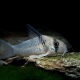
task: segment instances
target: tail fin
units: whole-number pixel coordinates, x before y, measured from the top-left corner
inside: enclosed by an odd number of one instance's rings
[[[13,47],[8,43],[0,39],[0,59],[4,59],[14,56],[13,51]]]

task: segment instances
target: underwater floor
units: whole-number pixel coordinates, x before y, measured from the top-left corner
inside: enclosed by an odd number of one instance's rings
[[[71,78],[67,77],[63,74],[58,72],[48,71],[42,69],[35,66],[33,65],[35,64],[30,64],[26,66],[27,67],[22,68],[19,66],[15,65],[1,66],[0,67],[0,80],[66,80],[64,79],[69,78],[71,80]]]

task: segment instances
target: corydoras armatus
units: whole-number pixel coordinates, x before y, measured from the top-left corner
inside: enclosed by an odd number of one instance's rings
[[[43,35],[31,26],[28,24],[27,23],[28,35],[29,35],[29,39],[25,41],[23,41],[20,43],[16,45],[13,45],[1,39],[0,40],[0,59],[4,59],[14,56],[18,55],[19,56],[27,56],[31,58],[40,58],[46,56],[51,56],[58,55],[59,54],[63,56],[68,50],[67,51],[67,47],[66,44],[62,41],[53,37],[47,36],[48,35]]]

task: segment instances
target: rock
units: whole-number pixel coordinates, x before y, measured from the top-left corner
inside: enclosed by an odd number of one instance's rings
[[[72,53],[68,53],[63,56],[64,57],[59,56],[49,57],[45,57],[37,59],[33,59],[26,57],[24,57],[24,59],[28,59],[28,61],[33,62],[35,62],[37,66],[43,68],[47,70],[53,70],[54,72],[54,70],[65,73],[66,75],[71,77],[74,78],[79,78],[80,76],[80,52],[76,53],[77,52],[70,52]]]

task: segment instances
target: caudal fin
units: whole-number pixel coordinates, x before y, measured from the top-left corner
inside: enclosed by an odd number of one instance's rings
[[[14,56],[13,51],[13,47],[8,43],[3,40],[0,39],[0,59],[4,59]]]

